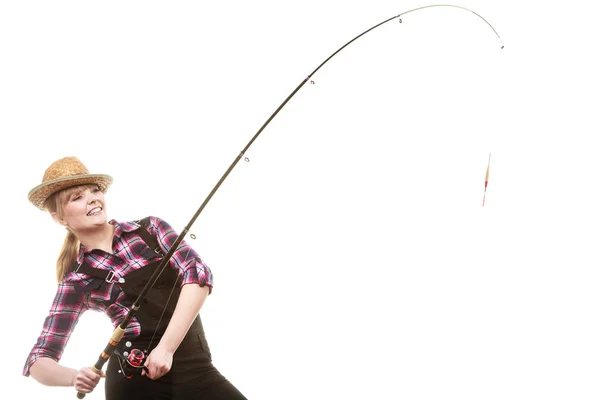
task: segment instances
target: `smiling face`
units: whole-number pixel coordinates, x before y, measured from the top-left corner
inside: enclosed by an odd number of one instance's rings
[[[105,206],[105,199],[104,195],[97,185],[82,185],[69,188],[57,194],[53,202],[54,206],[51,212],[52,216],[56,222],[68,228],[74,232],[89,230],[107,223],[107,216]]]

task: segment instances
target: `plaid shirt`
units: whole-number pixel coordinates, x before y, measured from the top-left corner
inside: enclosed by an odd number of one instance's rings
[[[68,272],[58,286],[56,294],[39,336],[25,363],[22,375],[29,376],[29,368],[38,358],[47,357],[58,362],[73,330],[82,314],[89,309],[105,313],[111,320],[115,329],[122,322],[129,310],[131,303],[119,286],[118,279],[126,277],[131,272],[160,259],[145,243],[135,231],[140,225],[135,222],[117,222],[111,219],[110,224],[114,225],[113,254],[97,249],[92,250],[81,245],[77,259],[79,265],[85,260],[91,267],[115,272],[111,283],[101,285],[104,281],[82,273]],[[213,278],[209,268],[191,246],[182,241],[170,260],[170,266],[177,270],[182,281],[181,286],[191,283],[209,287],[209,293],[212,292]],[[167,222],[156,217],[150,217],[148,228],[150,234],[154,235],[165,255],[179,236]],[[140,325],[134,317],[125,331],[124,338],[134,337],[140,335]]]

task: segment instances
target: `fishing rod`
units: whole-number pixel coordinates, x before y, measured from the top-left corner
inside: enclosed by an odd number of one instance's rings
[[[235,158],[181,232],[170,249],[138,296],[124,319],[114,331],[109,341],[95,363],[91,368],[94,372],[100,374],[103,366],[115,351],[123,336],[127,327],[139,309],[148,292],[154,285],[168,264],[170,259],[201,213],[225,180],[255,141],[273,119],[294,96],[310,79],[315,74],[330,60],[345,48],[358,39],[377,28],[393,20],[398,19],[402,22],[401,16],[420,10],[437,7],[451,7],[467,11],[474,14],[486,23],[492,30],[500,41],[502,50],[504,46],[497,32],[487,20],[477,13],[465,7],[448,4],[436,4],[415,8],[401,13],[383,21],[366,30],[349,41],[333,53],[327,58],[305,78],[301,82],[287,97],[264,123]],[[80,399],[86,397],[84,393],[78,392],[76,396]]]

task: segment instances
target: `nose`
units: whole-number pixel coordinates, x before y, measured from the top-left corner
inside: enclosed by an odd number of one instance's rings
[[[88,189],[86,192],[88,203],[89,204],[91,204],[97,201],[98,199],[98,194]]]

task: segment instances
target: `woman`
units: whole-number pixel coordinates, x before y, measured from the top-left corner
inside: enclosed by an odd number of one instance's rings
[[[67,235],[57,262],[57,292],[40,334],[25,363],[23,373],[48,386],[73,386],[78,392],[86,394],[92,392],[101,378],[105,377],[106,399],[246,399],[212,364],[211,355],[204,333],[199,312],[213,285],[211,271],[191,246],[182,241],[155,285],[150,290],[125,332],[114,353],[108,361],[107,370],[99,373],[88,367],[77,370],[60,365],[59,361],[72,331],[81,315],[88,309],[104,312],[116,328],[123,320],[142,289],[178,236],[168,223],[157,217],[150,216],[141,220],[122,222],[108,219],[104,195],[114,180],[109,175],[93,174],[75,157],[66,157],[53,162],[45,172],[42,183],[29,192],[28,199],[39,209],[48,211],[54,221],[67,229]]]

